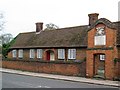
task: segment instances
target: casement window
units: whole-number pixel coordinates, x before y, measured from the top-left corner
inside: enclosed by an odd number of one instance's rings
[[[17,50],[12,50],[12,57],[15,58],[17,57]]]
[[[34,49],[30,49],[30,58],[35,58],[35,50]]]
[[[37,58],[42,58],[42,49],[37,49]]]
[[[68,59],[76,59],[76,49],[68,49]]]
[[[65,49],[58,49],[58,59],[65,59]]]
[[[19,58],[23,58],[23,49],[20,49],[18,52],[18,56]]]
[[[100,60],[103,61],[105,60],[105,55],[100,55]]]

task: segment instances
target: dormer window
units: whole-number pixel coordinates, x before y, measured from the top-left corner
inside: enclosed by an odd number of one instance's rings
[[[94,44],[97,45],[106,45],[106,38],[105,31],[105,27],[97,27],[96,29],[96,33],[94,39]]]

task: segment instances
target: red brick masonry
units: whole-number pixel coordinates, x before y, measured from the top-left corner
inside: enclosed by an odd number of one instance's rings
[[[117,63],[116,61],[115,68],[115,78],[119,78],[120,81],[120,61],[118,61]]]
[[[48,73],[57,74],[65,75],[80,76],[85,76],[86,74],[86,64],[85,60],[84,62],[61,62],[63,61],[54,62],[38,61],[27,61],[23,60],[25,61],[21,60],[3,60],[2,62],[2,66],[3,68],[18,69],[27,71],[36,72]]]

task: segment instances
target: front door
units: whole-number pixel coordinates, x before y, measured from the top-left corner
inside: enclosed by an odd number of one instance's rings
[[[50,51],[47,51],[47,61],[50,61]]]
[[[50,60],[52,61],[56,60],[54,58],[54,52],[50,52]]]
[[[98,55],[94,55],[94,75],[95,77],[99,77],[104,78],[105,70],[105,55],[104,54],[100,54]]]
[[[47,61],[54,61],[55,60],[55,56],[53,51],[51,50],[50,50],[45,53],[47,53],[46,56]]]

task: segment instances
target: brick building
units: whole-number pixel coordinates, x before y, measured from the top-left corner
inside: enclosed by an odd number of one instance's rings
[[[16,37],[14,42],[10,48],[10,50],[8,54],[8,58],[12,59],[27,60],[43,60],[52,61],[59,60],[63,61],[74,60],[80,61],[78,60],[86,60],[86,76],[89,77],[93,77],[98,75],[101,76],[105,77],[107,79],[112,79],[117,76],[116,75],[117,69],[116,71],[115,60],[116,60],[120,59],[120,21],[116,22],[112,22],[105,18],[102,18],[98,19],[99,14],[95,13],[93,13],[88,15],[89,17],[89,24],[87,25],[64,28],[53,30],[43,30],[43,24],[42,22],[36,23],[36,31],[34,32],[21,33]]]

